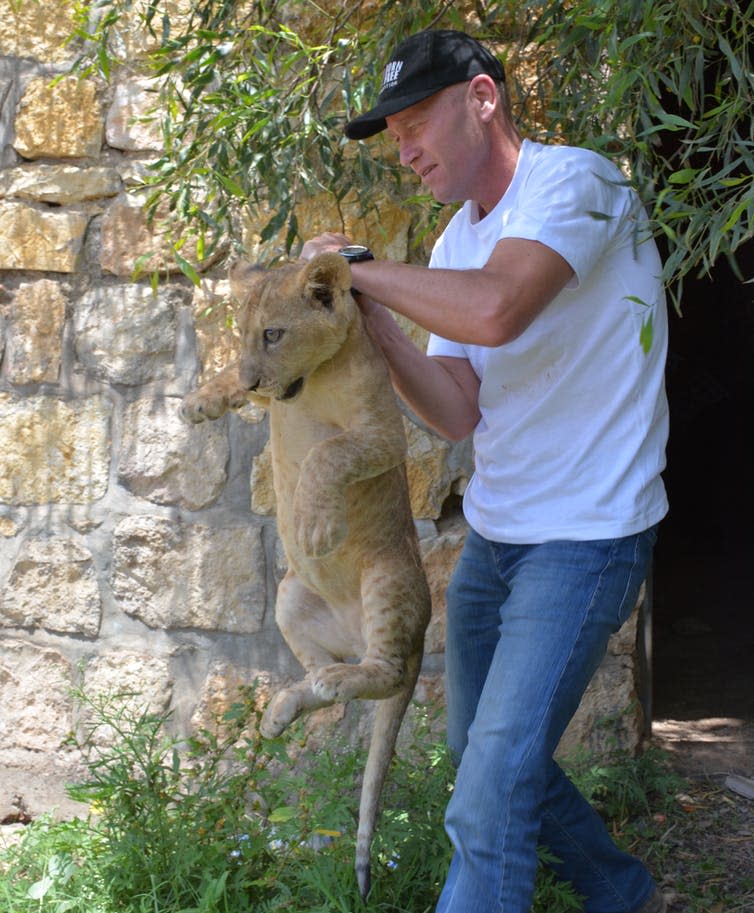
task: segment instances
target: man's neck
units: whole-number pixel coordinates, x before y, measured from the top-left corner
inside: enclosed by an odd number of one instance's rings
[[[494,167],[490,168],[491,173],[489,180],[485,182],[485,195],[473,201],[476,206],[478,217],[480,221],[488,215],[502,199],[513,180],[523,140],[512,127],[511,130],[501,134],[500,141],[494,159]]]

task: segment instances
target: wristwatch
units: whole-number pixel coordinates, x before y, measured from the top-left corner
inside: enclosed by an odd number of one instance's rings
[[[374,256],[367,246],[355,244],[341,247],[338,252],[350,263],[369,261],[374,260]]]
[[[338,252],[350,263],[362,262],[374,260],[374,256],[368,247],[362,245],[354,244],[341,247]],[[360,294],[359,290],[355,287],[351,287],[351,294]]]

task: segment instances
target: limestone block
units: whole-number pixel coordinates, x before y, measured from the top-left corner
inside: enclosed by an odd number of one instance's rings
[[[461,515],[453,523],[436,538],[421,541],[422,559],[430,590],[432,605],[432,614],[425,636],[425,654],[443,654],[445,647],[446,617],[446,592],[447,586],[463,547],[468,526]]]
[[[67,299],[61,284],[52,280],[44,279],[35,282],[19,284],[11,310],[11,320],[8,335],[8,352],[7,369],[9,382],[18,384],[57,382],[61,363],[61,348]]]
[[[405,262],[409,256],[409,231],[411,224],[411,213],[407,207],[397,206],[389,201],[363,216],[361,212],[361,202],[356,192],[343,200],[336,202],[327,194],[305,197],[298,201],[296,211],[299,232],[302,238],[309,238],[327,231],[336,231],[344,233],[356,242],[370,246],[378,257]],[[285,239],[288,227],[281,229],[276,238],[264,245],[261,240],[260,228],[273,213],[262,213],[261,219],[245,224],[242,234],[244,248],[251,260],[266,259],[264,253],[271,249],[285,257]]]
[[[439,742],[444,742],[447,734],[445,676],[443,671],[429,673],[421,673],[417,682],[412,701],[409,705],[398,743],[398,751],[404,750],[404,744],[409,751],[411,744],[410,737],[420,727],[419,731],[428,731],[429,736]]]
[[[77,272],[86,230],[90,219],[89,215],[83,212],[42,208],[20,202],[0,201],[0,269],[51,271],[65,273]]]
[[[124,650],[101,654],[93,659],[85,668],[82,689],[87,698],[96,705],[105,701],[109,713],[113,713],[122,723],[137,718],[144,712],[162,715],[168,708],[172,697],[173,683],[168,661],[165,657],[139,652]],[[78,727],[98,746],[111,744],[118,737],[113,726],[105,721],[102,714],[94,713],[91,707],[84,706],[78,720]]]
[[[160,97],[158,93],[159,85],[155,80],[145,79],[133,79],[116,85],[112,101],[107,113],[105,123],[105,134],[108,145],[114,148],[128,152],[149,151],[162,151],[163,141],[159,118]]]
[[[598,756],[615,747],[630,752],[637,748],[641,739],[642,725],[641,707],[636,689],[636,646],[638,615],[638,606],[629,620],[609,641],[606,655],[586,691],[578,709],[562,738],[557,751],[562,758],[584,747]]]
[[[240,341],[231,301],[229,281],[213,279],[205,277],[193,293],[193,313],[198,355],[201,368],[200,380],[206,380],[225,368],[230,362],[237,359]]]
[[[133,386],[173,377],[176,339],[176,308],[184,302],[186,293],[179,287],[160,286],[155,292],[147,285],[130,284],[111,286],[98,286],[83,295],[77,305],[73,322],[75,338],[74,347],[80,367],[89,375],[99,380]]]
[[[160,47],[162,31],[162,15],[168,16],[177,34],[185,28],[195,4],[194,0],[160,0],[160,4],[155,4],[153,0],[129,0],[129,4],[122,4],[118,20],[114,27],[113,42],[120,58],[131,64],[148,53]],[[153,14],[156,10],[159,14],[153,17],[150,29],[146,25],[144,17],[149,11],[151,6]]]
[[[102,269],[119,277],[131,278],[137,268],[140,274],[148,274],[153,271],[175,273],[180,269],[173,255],[173,245],[182,239],[182,226],[177,222],[174,214],[158,211],[152,220],[148,220],[144,207],[146,197],[135,192],[120,194],[109,206],[102,219],[100,262]],[[187,241],[181,249],[181,256],[190,261],[196,269],[202,269],[211,264],[211,259],[200,263],[196,254],[196,242]]]
[[[0,47],[3,55],[24,58],[34,58],[49,64],[59,64],[70,60],[75,52],[75,47],[65,42],[75,27],[75,0],[54,0],[54,3],[11,0],[0,0]]]
[[[452,481],[448,460],[450,446],[447,441],[430,434],[404,417],[404,424],[408,440],[407,472],[412,510],[415,518],[419,519],[426,518],[435,519],[439,517],[442,510],[442,506],[451,491]]]
[[[403,331],[414,343],[422,352],[426,351],[427,344],[429,339],[429,332],[404,316],[396,314],[395,319]]]
[[[414,693],[413,698],[414,702],[421,705],[427,705],[431,708],[438,709],[444,706],[445,702],[445,694],[444,673],[426,674],[422,673],[419,677]]]
[[[0,749],[16,748],[42,752],[49,752],[59,748],[72,729],[72,700],[69,694],[73,684],[73,671],[70,663],[57,650],[37,646],[27,641],[6,640],[0,641],[0,692],[2,696],[2,712],[0,716]]]
[[[218,723],[233,704],[245,700],[249,694],[248,689],[253,686],[253,695],[255,707],[262,710],[279,683],[269,670],[243,668],[234,663],[214,662],[210,669],[204,683],[191,720],[191,730],[196,731],[207,731],[217,733],[219,729]]]
[[[159,504],[178,504],[194,511],[209,505],[219,496],[227,480],[227,466],[230,454],[226,422],[206,422],[199,425],[189,425],[181,420],[179,413],[180,400],[176,398],[141,398],[128,406],[123,417],[123,434],[118,471],[119,480],[133,493]]]
[[[0,198],[5,197],[34,202],[64,205],[79,203],[116,196],[121,188],[121,177],[115,168],[102,166],[82,167],[70,164],[52,164],[34,163],[6,169],[0,172]]]
[[[69,76],[52,85],[48,77],[43,76],[30,80],[18,105],[15,123],[15,138],[13,145],[17,153],[26,159],[51,158],[94,158],[99,156],[102,145],[104,126],[97,86],[92,80]]]
[[[0,536],[4,538],[12,538],[16,536],[20,530],[21,527],[17,521],[10,517],[4,516],[0,516]]]
[[[42,627],[50,631],[75,635],[96,636],[99,630],[101,615],[101,600],[91,552],[70,539],[52,538],[27,541],[18,556],[9,577],[0,590],[0,625],[16,627]]]
[[[274,565],[273,569],[276,583],[279,583],[283,578],[288,570],[287,559],[282,541],[278,536],[276,536],[274,550]]]
[[[266,596],[264,551],[260,527],[226,525],[221,528],[186,524],[155,516],[131,516],[120,522],[114,531],[112,583],[113,594],[123,611],[137,618],[149,627],[167,629],[191,628],[236,633],[255,633],[262,629]]]
[[[7,326],[6,314],[2,306],[3,303],[7,300],[12,300],[9,295],[6,294],[4,287],[0,285],[0,366],[5,355],[6,335],[6,324]]]
[[[14,124],[16,108],[21,92],[21,84],[25,74],[31,72],[32,66],[30,62],[4,56],[0,53],[0,168],[5,168],[16,164],[18,157],[11,145],[14,134]],[[0,51],[4,48],[4,43],[0,37]],[[0,30],[3,26],[2,15],[0,11]]]
[[[54,502],[89,503],[103,497],[107,489],[110,458],[110,423],[112,407],[110,401],[100,396],[66,402],[53,397],[35,396],[20,399],[0,392],[0,439],[3,443],[0,452],[0,501],[15,505],[45,504]]]
[[[264,516],[274,516],[276,512],[276,502],[273,481],[271,449],[268,441],[261,453],[254,457],[252,464],[251,479],[251,508],[254,513]]]

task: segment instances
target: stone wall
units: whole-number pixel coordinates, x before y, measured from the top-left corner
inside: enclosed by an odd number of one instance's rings
[[[145,705],[172,710],[178,732],[202,725],[231,700],[238,685],[259,679],[264,697],[270,687],[300,673],[274,624],[274,591],[285,566],[275,528],[264,413],[252,407],[214,423],[188,428],[178,418],[179,398],[203,376],[223,365],[233,344],[224,275],[207,271],[198,290],[181,275],[170,274],[154,291],[147,280],[132,279],[136,258],[153,253],[153,265],[164,261],[165,239],[144,219],[139,198],[130,192],[134,179],[159,150],[159,139],[149,125],[134,120],[149,103],[139,78],[124,73],[109,85],[63,77],[70,53],[63,42],[71,27],[70,4],[50,0],[23,4],[0,0],[0,784],[0,820],[23,808],[35,815],[52,805],[67,810],[62,784],[75,774],[80,759],[65,740],[82,722],[70,689],[139,691]],[[445,443],[406,417],[412,501],[434,600],[417,700],[442,707],[443,589],[466,530],[451,497],[461,492],[470,471],[470,446]],[[620,711],[632,698],[635,630],[629,627],[615,644],[566,742],[570,746],[590,739],[595,719]],[[389,248],[371,226],[354,222],[350,230],[385,256],[408,259],[408,216],[398,209],[383,215],[391,224]],[[328,228],[319,202],[301,217]],[[627,742],[635,741],[636,722],[630,714],[623,722]],[[349,708],[344,721],[355,728],[362,709]]]

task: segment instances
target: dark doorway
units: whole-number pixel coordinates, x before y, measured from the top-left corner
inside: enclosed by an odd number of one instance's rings
[[[713,278],[686,283],[681,317],[671,311],[671,333],[667,376],[671,415],[671,433],[665,478],[672,509],[662,525],[655,555],[653,614],[653,719],[699,721],[724,718],[754,722],[754,426],[754,285],[743,284],[725,261],[715,268]],[[754,277],[754,242],[737,258],[745,278]]]

